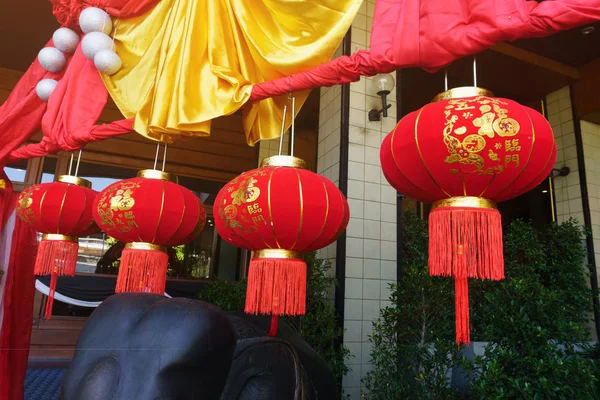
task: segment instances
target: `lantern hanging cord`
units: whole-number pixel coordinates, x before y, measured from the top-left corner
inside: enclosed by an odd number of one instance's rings
[[[165,169],[166,161],[168,145],[165,143],[164,151],[163,156],[162,170],[164,173]]]
[[[155,156],[154,164],[153,169],[156,170],[157,166],[158,159],[160,147],[160,141],[157,145]]]
[[[474,55],[473,58],[473,73],[474,83],[474,87],[477,87],[477,62],[476,55]]]
[[[448,71],[446,68],[444,71],[444,85],[445,89],[443,90],[447,91],[448,89]]]
[[[283,139],[284,132],[285,126],[285,122],[287,110],[287,105],[288,104],[284,105],[282,121],[281,130],[280,141],[279,146],[279,150],[278,155],[282,155]]]
[[[74,153],[72,152],[71,154],[69,166],[68,173],[68,175],[71,175],[73,163],[74,161]]]
[[[75,170],[74,176],[77,176],[78,174],[82,152],[82,151],[80,148],[78,155],[78,157]]]
[[[292,120],[291,125],[291,144],[290,155],[292,156],[294,155],[294,151],[295,131],[295,97],[291,95],[291,92],[288,98],[291,97],[292,105],[291,116]]]

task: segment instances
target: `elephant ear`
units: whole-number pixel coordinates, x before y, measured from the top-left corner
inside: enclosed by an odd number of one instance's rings
[[[102,400],[219,399],[225,385],[236,343],[236,335],[227,317],[219,308],[200,301],[185,299],[170,299],[157,295],[141,293],[126,293],[110,297],[99,306],[88,320],[78,341],[74,357],[63,382],[62,400]]]

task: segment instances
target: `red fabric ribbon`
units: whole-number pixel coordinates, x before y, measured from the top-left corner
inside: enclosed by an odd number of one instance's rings
[[[551,1],[495,0],[377,0],[375,10],[369,51],[359,51],[351,55],[338,58],[308,71],[271,81],[260,83],[253,86],[250,101],[256,101],[292,92],[319,87],[345,84],[359,80],[360,76],[372,76],[378,73],[387,73],[401,68],[418,67],[433,72],[442,68],[462,57],[475,54],[503,41],[512,41],[523,38],[542,37],[600,20],[600,0],[555,0]]]

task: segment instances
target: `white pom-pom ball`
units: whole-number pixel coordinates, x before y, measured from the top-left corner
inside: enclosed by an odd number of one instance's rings
[[[118,55],[114,51],[108,50],[102,50],[97,52],[94,58],[94,63],[99,72],[109,75],[113,75],[121,69],[122,63]]]
[[[74,31],[68,28],[63,27],[55,31],[52,37],[54,45],[56,48],[63,52],[71,54],[75,51],[79,42],[79,38],[78,34]]]
[[[103,33],[99,32],[92,32],[86,35],[85,35],[82,41],[82,50],[84,54],[89,60],[93,61],[96,54],[97,53],[102,50],[114,50],[114,44],[111,38],[107,35]]]
[[[58,82],[53,79],[42,79],[36,86],[36,93],[41,100],[47,101],[54,90]]]
[[[61,51],[56,48],[52,47],[46,47],[41,50],[38,54],[38,60],[43,68],[48,71],[56,73],[61,71],[65,68],[66,64],[66,57]]]
[[[103,10],[99,8],[93,7],[89,7],[80,12],[79,23],[80,27],[84,33],[98,32],[102,32],[106,34],[110,33],[112,29],[112,22],[110,16]]]

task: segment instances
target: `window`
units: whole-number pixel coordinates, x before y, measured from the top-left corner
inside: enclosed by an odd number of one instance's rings
[[[217,194],[222,187],[222,183],[189,177],[179,176],[179,183],[197,195],[206,207],[207,221],[204,229],[198,237],[190,243],[170,249],[171,261],[167,274],[167,290],[176,296],[193,297],[205,283],[205,279],[236,280],[243,276],[244,266],[247,262],[247,254],[221,240],[215,230],[212,207]],[[115,278],[119,270],[119,259],[124,245],[101,232],[96,234],[79,238],[79,248],[76,271],[77,276],[73,278],[67,277],[61,278],[67,296],[86,301],[101,301],[114,290]],[[36,164],[26,161],[8,165],[6,170],[11,180],[25,182],[36,180],[42,183],[53,182],[56,176],[66,174],[69,164],[68,155],[56,157],[48,156]],[[100,192],[108,186],[120,180],[137,177],[138,169],[127,168],[90,162],[80,162],[77,175],[92,182],[92,190]],[[65,303],[55,300],[52,315],[61,316],[89,316],[93,308]],[[44,284],[49,284],[48,277],[40,277]],[[76,171],[73,165],[72,175]]]
[[[513,221],[517,219],[521,219],[532,224],[537,229],[541,228],[552,222],[553,218],[552,213],[552,200],[550,190],[549,180],[545,179],[540,185],[528,192],[516,198],[498,204],[498,208],[502,216],[502,222],[504,229]]]
[[[168,277],[175,279],[188,279],[197,280],[205,279],[215,276],[217,272],[217,258],[218,237],[215,230],[211,207],[218,192],[223,185],[221,183],[186,177],[179,177],[179,184],[187,188],[197,195],[207,208],[207,221],[203,231],[193,242],[170,249],[171,257],[168,273]],[[117,260],[120,256],[124,244],[119,242],[103,233],[99,233],[80,239],[80,246],[76,273],[103,274],[117,275],[119,264]],[[101,191],[111,184],[120,180],[136,177],[138,172],[137,170],[85,162],[81,162],[78,171],[79,176],[92,182],[92,188],[97,191]]]
[[[28,160],[21,160],[21,161],[11,164],[6,165],[4,169],[5,173],[12,182],[26,182],[27,169],[28,165]]]
[[[57,163],[57,159],[53,157],[45,157],[43,163],[41,181],[41,183],[46,183],[53,182],[55,178],[55,174]]]
[[[137,170],[133,169],[112,166],[106,165],[81,162],[78,171],[78,176],[90,181],[94,190],[100,192],[111,184],[123,179],[133,178],[137,176]]]

